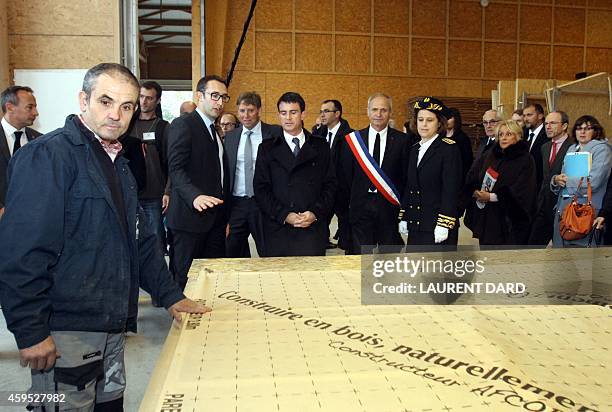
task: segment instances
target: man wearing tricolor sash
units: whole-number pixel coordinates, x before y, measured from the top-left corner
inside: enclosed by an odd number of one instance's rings
[[[408,136],[388,126],[392,108],[391,97],[381,93],[376,93],[368,98],[368,116],[371,124],[366,128],[349,134],[346,139],[347,143],[346,147],[347,155],[342,157],[342,166],[347,177],[350,190],[349,213],[352,235],[352,252],[357,254],[370,252],[375,246],[386,246],[385,251],[399,251],[403,246],[403,241],[398,231],[398,217],[400,201],[400,192],[405,184],[408,157],[410,149]]]

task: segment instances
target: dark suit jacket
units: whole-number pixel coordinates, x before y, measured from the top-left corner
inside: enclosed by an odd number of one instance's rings
[[[304,130],[306,140],[297,157],[294,157],[282,134],[263,142],[259,147],[254,178],[254,188],[256,201],[263,215],[263,224],[266,249],[266,255],[272,256],[324,255],[327,242],[327,218],[332,210],[336,189],[336,183],[333,164],[331,160],[330,151],[325,141],[318,136],[314,136]],[[290,212],[303,212],[312,211],[318,219],[309,228],[295,228],[283,223]]]
[[[545,126],[540,131],[536,137],[535,135],[535,141],[531,146],[530,152],[535,162],[536,168],[537,190],[539,191],[542,183],[543,175],[543,170],[542,153],[541,149],[544,144],[551,140],[546,136]],[[524,134],[525,140],[527,140],[529,135],[530,131],[529,129],[525,129]]]
[[[408,176],[403,195],[402,207],[404,211],[403,220],[408,222],[409,231],[433,232],[436,224],[450,229],[456,227],[458,222],[457,215],[460,193],[463,181],[461,155],[456,143],[450,139],[439,137],[430,145],[417,167],[418,153],[418,145],[410,153],[408,169]]]
[[[243,131],[243,127],[242,125],[226,134],[224,141],[224,145],[227,153],[229,174],[229,184],[227,192],[230,197],[232,195],[234,187],[237,158],[237,156],[241,135]],[[261,132],[263,141],[270,139],[278,135],[282,135],[282,130],[280,126],[276,125],[271,125],[261,122]]]
[[[489,137],[485,135],[485,136],[480,138],[479,143],[479,145],[474,156],[473,160],[475,160],[481,157],[484,152],[489,150],[490,149],[494,146],[495,141],[487,144],[488,140],[489,142]]]
[[[218,155],[218,147],[212,139],[210,132],[198,112],[194,112],[173,120],[168,130],[168,159],[169,173],[172,184],[171,193],[171,199],[167,215],[169,228],[190,232],[204,233],[211,229],[217,213],[225,213],[225,209],[217,206],[199,213],[193,206],[193,200],[200,195],[212,196],[224,200],[227,208],[229,181],[228,158],[224,151],[224,180],[222,189],[221,182],[221,168]]]
[[[401,194],[405,184],[410,148],[408,137],[406,134],[392,128],[388,128],[386,145],[382,163],[382,169],[390,179]],[[362,214],[369,195],[369,190],[371,183],[368,177],[362,170],[347,144],[346,143],[344,150],[349,152],[342,156],[343,162],[343,172],[347,177],[347,184],[350,189],[349,212],[349,218],[351,222],[357,221]],[[385,209],[380,212],[389,216],[389,219],[397,221],[399,212],[399,208],[386,201]],[[368,148],[369,142],[368,135],[369,131],[369,127],[359,131],[365,144]]]
[[[340,119],[340,126],[334,138],[331,149],[331,155],[335,168],[338,187],[334,209],[334,213],[341,216],[348,212],[350,193],[350,189],[348,185],[348,178],[343,172],[341,165],[341,157],[347,153],[345,147],[347,143],[345,138],[347,134],[351,133],[353,130],[345,119]],[[328,127],[323,125],[320,129],[320,136],[327,142]]]
[[[7,170],[9,162],[11,158],[10,151],[7,142],[3,127],[0,126],[0,208],[4,207],[7,188],[8,184],[7,179]],[[41,135],[41,133],[32,128],[26,127],[25,132],[28,141],[30,141]]]

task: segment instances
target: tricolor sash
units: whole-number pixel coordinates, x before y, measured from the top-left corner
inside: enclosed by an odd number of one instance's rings
[[[400,198],[399,193],[390,179],[384,172],[370,154],[363,140],[358,131],[355,131],[345,136],[348,145],[363,171],[370,181],[383,196],[392,204],[398,206],[400,205]]]

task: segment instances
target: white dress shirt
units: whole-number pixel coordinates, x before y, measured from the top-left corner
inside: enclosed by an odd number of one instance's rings
[[[234,196],[241,197],[246,196],[245,167],[244,150],[247,143],[247,134],[249,131],[247,128],[243,127],[238,147],[236,163],[235,178],[233,193]],[[261,121],[250,130],[252,133],[250,137],[250,141],[252,149],[252,157],[253,167],[255,167],[258,148],[263,139],[261,128]]]
[[[388,126],[383,129],[382,131],[378,132],[370,125],[368,135],[368,150],[370,155],[374,156],[374,148],[377,132],[380,136],[380,159],[375,159],[378,163],[382,169],[382,165],[384,157],[386,145]]]
[[[0,123],[1,123],[6,139],[9,150],[11,157],[13,154],[13,149],[15,141],[15,134],[14,136],[15,131],[19,131],[23,132],[21,136],[20,141],[22,147],[29,142],[26,135],[26,129],[25,127],[21,129],[17,129],[10,124],[3,116]]]
[[[424,143],[422,139],[419,143],[419,145],[420,145],[418,153],[417,166],[419,165],[423,157],[433,142],[437,139],[439,135],[437,134],[432,137],[432,138],[425,142]]]
[[[329,133],[332,133],[330,141],[329,143],[330,149],[333,144],[340,126],[340,122],[338,122],[333,128],[328,130],[328,134],[326,137],[325,135],[326,141],[329,136]]]
[[[223,189],[224,175],[224,170],[223,155],[224,151],[223,144],[219,137],[218,133],[215,133],[215,137],[217,142],[218,150],[218,154],[221,170],[220,168],[221,182],[221,186]],[[207,130],[210,135],[211,131],[211,124],[214,128],[214,120],[212,120],[201,111],[199,107],[197,107],[196,110],[205,123]]]
[[[299,147],[300,149],[304,146],[305,142],[305,135],[303,130],[303,128],[297,136],[293,136],[283,130],[283,135],[292,153],[296,145],[293,142],[293,138],[298,138],[299,140]]]

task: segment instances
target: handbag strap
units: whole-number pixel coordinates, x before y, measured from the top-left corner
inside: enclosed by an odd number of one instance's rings
[[[587,204],[591,205],[592,195],[592,189],[590,179],[587,175],[586,181],[587,179]],[[572,200],[573,202],[577,202],[578,197],[583,181],[584,177],[581,177],[575,193]]]

